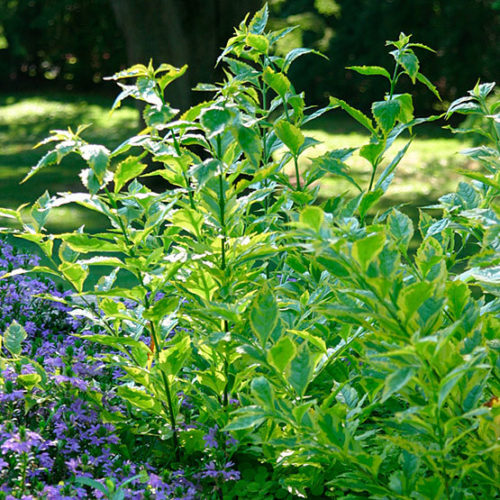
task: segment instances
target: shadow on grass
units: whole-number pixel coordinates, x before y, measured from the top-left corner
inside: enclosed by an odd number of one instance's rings
[[[0,95],[0,206],[15,208],[26,202],[33,202],[47,190],[52,194],[61,191],[80,191],[82,187],[78,175],[84,164],[77,156],[70,156],[64,160],[63,164],[45,169],[24,184],[19,184],[31,167],[35,165],[47,150],[47,146],[34,150],[33,146],[49,135],[50,131],[56,129],[76,128],[82,124],[93,124],[83,134],[84,139],[91,143],[103,144],[112,149],[125,139],[137,132],[138,112],[134,107],[124,106],[110,115],[109,110],[113,102],[112,98],[55,94],[39,96],[31,94]],[[56,217],[51,219],[49,226],[63,230],[78,226],[85,222],[90,229],[98,230],[103,227],[104,221],[95,214],[84,214],[77,206],[58,211]]]

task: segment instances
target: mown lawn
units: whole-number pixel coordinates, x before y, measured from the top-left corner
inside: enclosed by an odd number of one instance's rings
[[[47,148],[33,149],[34,145],[47,136],[50,130],[71,126],[75,128],[80,124],[93,124],[83,135],[90,142],[102,143],[112,148],[137,131],[138,113],[137,108],[124,106],[110,115],[109,110],[113,98],[64,94],[38,96],[30,94],[0,95],[0,206],[14,208],[25,202],[32,202],[47,189],[51,193],[68,190],[78,190],[82,188],[78,175],[82,164],[76,157],[68,157],[61,166],[46,169],[22,185],[18,183],[44,153]],[[423,206],[433,202],[441,195],[454,189],[461,176],[455,171],[465,166],[466,160],[456,153],[467,145],[438,126],[434,125],[423,130],[423,135],[414,140],[409,151],[398,168],[393,184],[388,192],[387,201],[381,203],[381,207],[394,203],[408,204],[409,211],[414,212],[416,206]],[[301,160],[301,168],[307,168],[308,158],[322,153],[329,149],[362,145],[366,138],[354,122],[339,110],[335,110],[310,125],[306,133],[324,143],[309,151]],[[103,228],[104,221],[92,214],[85,213],[78,207],[68,207],[58,210],[51,218],[49,225],[53,230],[64,231],[86,224],[88,229],[97,231]],[[322,182],[320,193],[324,199],[347,190],[350,186],[340,178],[329,177]],[[369,182],[370,171],[368,163],[355,154],[351,161],[352,171],[363,187]],[[393,147],[394,155],[407,141],[400,138]]]

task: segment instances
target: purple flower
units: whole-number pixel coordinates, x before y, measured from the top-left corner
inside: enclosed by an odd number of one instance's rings
[[[203,440],[204,440],[207,447],[217,449],[218,447],[218,442],[216,436],[216,435],[218,431],[218,427],[216,424],[214,427],[210,428],[207,434],[203,436]]]

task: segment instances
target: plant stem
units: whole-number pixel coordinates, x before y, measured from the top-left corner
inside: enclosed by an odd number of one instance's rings
[[[299,191],[302,191],[302,188],[300,178],[300,174],[298,164],[298,159],[296,155],[294,155],[294,161],[295,173],[297,181],[297,187]]]
[[[300,174],[298,164],[298,157],[297,155],[293,155],[294,162],[295,172],[297,183],[297,187],[298,191],[302,191],[302,188],[300,180]],[[286,100],[283,97],[284,103],[284,110],[286,118],[289,123],[291,123],[290,118],[288,111],[287,104]]]
[[[392,99],[394,92],[395,85],[397,81],[398,77],[397,76],[397,72],[399,65],[400,64],[396,63],[391,81],[391,85],[390,90],[389,100]]]
[[[175,453],[177,462],[180,462],[180,450],[177,430],[174,412],[173,411],[173,405],[172,401],[170,385],[166,376],[162,370],[162,376],[165,390],[167,398],[168,409],[170,421],[172,429],[172,435]]]
[[[221,256],[220,267],[221,271],[225,272],[227,264],[226,263],[226,241],[227,243],[226,234],[225,211],[225,196],[223,180],[222,159],[221,143],[220,134],[217,138],[217,157],[221,164],[221,169],[219,177],[219,199],[220,221],[222,231],[221,248]],[[228,378],[229,372],[229,364],[228,360],[227,343],[224,354],[224,373],[226,380],[226,382],[223,393],[223,406],[227,408],[229,399],[228,390],[228,386],[229,382]],[[227,320],[223,320],[223,331],[226,333],[230,332]]]

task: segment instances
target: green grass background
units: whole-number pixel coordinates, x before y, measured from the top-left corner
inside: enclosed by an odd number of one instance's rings
[[[46,189],[52,194],[62,191],[79,191],[83,189],[78,174],[83,165],[83,161],[73,155],[66,158],[61,165],[45,169],[25,183],[19,184],[22,178],[50,146],[33,149],[35,145],[49,134],[50,130],[70,127],[75,128],[81,124],[92,124],[82,135],[90,142],[101,143],[112,149],[137,131],[138,110],[131,106],[123,106],[110,115],[111,98],[65,94],[44,95],[40,96],[30,94],[0,95],[0,206],[14,208],[25,202],[34,202]],[[441,195],[454,189],[460,179],[456,169],[467,167],[465,158],[456,153],[468,145],[435,124],[426,128],[415,129],[417,136],[398,168],[393,183],[379,208],[396,203],[406,204],[405,209],[413,214],[418,206],[425,206],[435,201]],[[335,110],[309,125],[305,133],[324,143],[308,151],[300,160],[301,169],[306,169],[311,157],[332,149],[363,145],[367,138],[352,119],[339,110]],[[56,232],[71,230],[83,224],[91,231],[99,231],[105,227],[105,222],[93,213],[76,206],[68,206],[55,211],[49,220],[48,227]],[[327,177],[321,183],[320,194],[323,199],[351,189],[349,185],[339,177]],[[350,162],[351,172],[363,187],[369,182],[370,168],[366,161],[355,154]],[[406,143],[406,139],[398,139],[392,149],[393,155]]]

